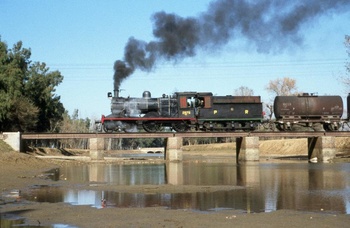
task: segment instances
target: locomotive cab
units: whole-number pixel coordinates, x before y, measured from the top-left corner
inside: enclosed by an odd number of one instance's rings
[[[187,117],[194,118],[198,116],[202,108],[210,108],[211,106],[211,101],[212,93],[206,93],[188,92],[184,92],[182,93],[177,93],[178,100],[179,106],[179,117]]]

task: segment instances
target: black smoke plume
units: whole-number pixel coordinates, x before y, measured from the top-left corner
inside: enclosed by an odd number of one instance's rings
[[[137,69],[144,71],[151,71],[159,60],[175,61],[188,57],[195,56],[198,49],[210,50],[222,48],[223,46],[236,37],[244,37],[255,47],[257,51],[265,53],[282,51],[287,47],[291,45],[298,45],[302,43],[302,37],[299,30],[303,25],[312,21],[323,15],[348,10],[350,5],[350,0],[297,0],[293,1],[273,0],[218,0],[210,3],[206,12],[201,13],[197,18],[192,17],[184,18],[174,14],[168,14],[164,12],[158,12],[153,15],[153,33],[155,40],[148,42],[138,40],[133,37],[130,37],[125,47],[124,59],[116,61],[114,67],[115,72],[114,77],[114,82],[115,90],[119,89],[120,83]]]

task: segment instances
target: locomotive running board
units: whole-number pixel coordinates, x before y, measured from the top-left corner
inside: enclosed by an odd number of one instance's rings
[[[102,123],[106,121],[194,121],[197,119],[193,118],[186,118],[168,117],[102,117],[101,121]]]

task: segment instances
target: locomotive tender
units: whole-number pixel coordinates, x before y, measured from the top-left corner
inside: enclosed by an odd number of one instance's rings
[[[148,132],[157,132],[166,129],[178,132],[195,131],[234,131],[238,130],[251,131],[256,130],[259,125],[267,121],[264,117],[263,107],[260,96],[215,96],[209,92],[176,92],[172,96],[164,95],[158,98],[152,98],[150,91],[144,91],[141,98],[120,97],[117,89],[113,94],[108,92],[108,96],[111,100],[111,114],[107,116],[102,116],[99,130],[107,132],[136,132],[142,128]],[[317,124],[322,126],[324,131],[338,131],[342,123],[349,122],[349,118],[345,120],[341,118],[343,114],[343,102],[341,96],[319,96],[311,94],[303,94],[296,96],[276,96],[274,100],[274,112],[275,118],[272,129],[276,128],[281,131],[292,130],[295,125],[314,128]],[[350,103],[350,94],[347,98],[347,108],[349,117]]]
[[[107,95],[111,98],[111,114],[107,116],[102,116],[101,122],[102,128],[105,132],[113,132],[117,131],[134,132],[141,128],[148,132],[156,132],[161,131],[164,127],[179,132],[185,132],[189,130],[214,131],[255,130],[262,121],[263,117],[262,104],[260,96],[215,96],[209,92],[177,92],[170,96],[164,95],[158,98],[152,98],[149,91],[143,92],[142,98],[119,97],[118,91],[116,90],[113,97],[111,92]]]

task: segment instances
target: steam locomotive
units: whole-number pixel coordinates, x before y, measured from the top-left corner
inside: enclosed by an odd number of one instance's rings
[[[194,131],[235,131],[239,130],[248,131],[256,130],[265,121],[263,107],[260,96],[215,96],[210,92],[177,92],[170,96],[164,94],[162,97],[152,99],[150,91],[143,91],[142,98],[120,97],[117,89],[112,96],[112,92],[107,94],[111,101],[111,114],[107,116],[103,115],[99,123],[99,130],[107,132],[136,132],[143,128],[147,132],[157,132],[166,130],[179,132]],[[311,127],[318,124],[323,126],[323,130],[330,131],[338,130],[343,120],[341,119],[343,112],[343,102],[341,96],[320,96],[305,94],[298,96],[277,96],[274,101],[274,113],[276,118],[272,125],[280,130],[292,130],[294,125],[301,125],[307,127]]]
[[[176,92],[173,96],[164,95],[159,98],[152,98],[149,91],[144,91],[141,98],[119,97],[117,90],[112,97],[112,93],[107,93],[111,100],[111,114],[107,116],[102,116],[100,123],[101,129],[107,132],[123,131],[128,132],[135,132],[142,128],[148,132],[157,132],[166,129],[182,132],[199,130],[202,131],[224,131],[247,130],[254,130],[262,122],[263,118],[262,104],[260,96],[215,96],[209,92]]]

